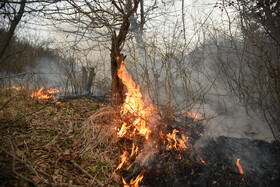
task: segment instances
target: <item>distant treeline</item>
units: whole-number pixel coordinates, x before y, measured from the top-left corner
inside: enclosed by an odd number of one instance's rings
[[[58,58],[58,56],[55,51],[49,48],[47,44],[47,42],[39,42],[35,43],[27,40],[28,39],[20,39],[16,36],[13,36],[9,43],[8,47],[3,56],[0,60],[1,65],[0,66],[0,73],[3,75],[12,74],[16,74],[24,71],[28,67],[35,67],[38,60],[43,57],[54,58]],[[6,29],[0,28],[0,46],[3,45],[4,38],[6,37],[7,33]]]

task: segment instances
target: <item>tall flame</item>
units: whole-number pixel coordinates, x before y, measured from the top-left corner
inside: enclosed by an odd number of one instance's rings
[[[132,139],[133,143],[130,155],[125,150],[121,156],[120,163],[115,171],[119,170],[126,165],[130,165],[136,157],[138,153],[138,147],[139,146],[135,145],[134,136],[137,134],[145,137],[145,140],[150,140],[149,135],[151,134],[151,130],[149,127],[148,121],[155,113],[155,108],[151,105],[146,105],[143,100],[139,85],[135,83],[130,75],[124,65],[124,61],[122,60],[117,74],[118,76],[126,87],[127,91],[125,99],[121,109],[121,116],[125,119],[130,119],[127,121],[123,121],[122,127],[117,132],[118,137],[126,137]],[[163,143],[168,150],[174,149],[178,151],[186,150],[188,146],[184,145],[188,138],[183,134],[178,135],[180,130],[174,129],[172,133],[165,134],[161,130],[160,135],[162,139]],[[138,186],[138,184],[143,178],[145,170],[143,171],[136,177],[135,181],[133,178],[128,184],[124,179],[122,179],[124,187],[133,186]],[[179,154],[177,159],[182,159],[181,155]],[[120,56],[115,59],[119,62]]]
[[[126,87],[127,88],[127,92],[126,97],[121,110],[121,114],[124,116],[127,114],[132,114],[135,118],[132,124],[138,133],[148,139],[149,135],[151,132],[146,121],[148,116],[153,109],[152,105],[146,106],[143,101],[142,96],[139,85],[137,86],[130,75],[129,74],[124,65],[124,61],[122,61],[120,67],[118,71],[118,76]],[[122,137],[122,136],[126,135],[127,130],[131,127],[124,123],[121,130],[119,131],[118,136]]]

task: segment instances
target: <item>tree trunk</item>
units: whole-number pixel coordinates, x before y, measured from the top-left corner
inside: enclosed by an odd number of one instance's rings
[[[127,6],[128,8],[125,13],[116,3],[114,0],[112,2],[117,9],[121,10],[121,11],[123,15],[123,21],[120,27],[120,29],[117,36],[115,31],[112,32],[112,36],[111,57],[111,63],[112,85],[112,104],[115,105],[120,105],[124,102],[125,92],[125,87],[121,79],[120,80],[117,74],[117,73],[121,63],[125,58],[125,57],[121,52],[121,51],[126,39],[130,25],[130,23],[129,19],[131,15],[135,12],[136,12],[139,2],[139,0],[134,0],[133,7],[132,5],[132,1],[127,1]]]
[[[125,91],[125,87],[121,80],[118,76],[117,73],[122,61],[125,59],[124,55],[122,54],[120,54],[120,50],[117,46],[115,42],[114,43],[112,39],[111,61],[111,65],[112,83],[112,104],[115,105],[121,105],[124,101]]]
[[[86,89],[86,93],[88,94],[92,93],[90,91],[93,84],[93,80],[95,79],[96,72],[95,74],[95,68],[93,67],[91,67],[89,71],[89,75],[87,80]]]
[[[2,58],[8,46],[11,39],[14,34],[16,27],[20,21],[23,15],[26,2],[26,0],[21,0],[20,3],[20,8],[13,20],[11,21],[11,25],[8,31],[7,35],[4,39],[3,43],[0,47],[0,59]]]

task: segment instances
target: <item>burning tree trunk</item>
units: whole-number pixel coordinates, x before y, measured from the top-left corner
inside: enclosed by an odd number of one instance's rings
[[[119,31],[117,35],[115,31],[113,31],[112,36],[111,57],[111,63],[112,85],[112,103],[115,105],[119,105],[123,104],[124,100],[125,92],[124,86],[121,79],[118,77],[117,73],[122,61],[124,61],[125,57],[121,52],[129,30],[130,24],[129,18],[137,9],[139,2],[139,0],[134,0],[134,3],[130,0],[127,3],[127,5],[128,9],[124,11],[117,5],[115,1],[112,1],[113,5],[123,14],[123,20]],[[134,5],[132,8],[132,4]]]
[[[111,55],[111,61],[112,85],[112,103],[116,105],[121,105],[124,101],[125,89],[124,85],[122,81],[118,76],[117,73],[122,61],[124,61],[125,57],[123,54],[119,55],[114,55],[112,52]]]

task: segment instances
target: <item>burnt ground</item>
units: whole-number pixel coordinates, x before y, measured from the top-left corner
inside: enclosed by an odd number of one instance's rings
[[[214,139],[200,134],[203,130],[203,126],[187,118],[184,122],[174,122],[171,126],[167,126],[166,131],[171,133],[174,128],[187,133],[190,142],[189,149],[185,151],[167,150],[163,146],[153,156],[149,163],[143,166],[138,163],[132,165],[114,173],[123,150],[130,150],[132,146],[130,140],[117,140],[115,126],[122,125],[117,109],[105,103],[102,99],[90,98],[67,98],[60,104],[56,104],[51,101],[40,101],[30,98],[30,91],[0,90],[0,186],[107,186],[122,186],[121,176],[127,181],[137,176],[143,170],[147,170],[139,186],[253,186],[280,186],[280,143],[270,143],[259,140],[237,139],[229,137],[218,137]],[[240,174],[235,161],[239,158],[244,171],[244,175]],[[205,164],[200,161],[200,157],[204,160]],[[117,176],[115,180],[113,175]]]
[[[193,125],[186,127],[188,133],[193,144],[188,150],[183,152],[166,150],[164,149],[160,150],[149,164],[149,166],[142,167],[136,164],[130,170],[123,173],[126,178],[126,182],[135,177],[143,170],[147,170],[142,181],[143,186],[215,186],[253,186],[257,187],[270,186],[280,186],[280,146],[279,142],[270,143],[260,140],[240,139],[224,136],[213,138],[206,135],[200,137],[199,135],[203,128],[202,128],[201,124],[195,124],[192,122]],[[236,164],[238,158],[245,174],[240,174],[239,170]],[[180,153],[181,159],[177,158]],[[172,129],[177,126],[178,125],[173,125]],[[205,162],[203,164],[200,158]]]
[[[141,167],[136,164],[132,167],[134,172],[138,174],[144,169],[147,170],[142,181],[143,186],[216,186],[271,186],[280,186],[280,150],[279,143],[270,143],[259,140],[238,139],[229,137],[219,137],[215,139],[206,137],[199,141],[203,141],[203,145],[199,145],[199,148],[194,148],[189,155],[189,153],[181,153],[182,159],[177,158],[178,152],[163,151],[159,152],[155,158],[154,165],[149,168]],[[243,175],[240,174],[236,163],[236,158],[241,158],[240,163],[244,171]],[[136,177],[136,174],[123,173],[127,175],[126,181]],[[205,164],[200,161],[200,156],[205,162]]]

